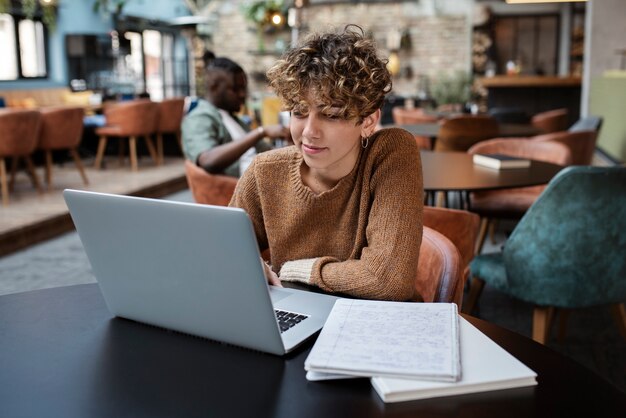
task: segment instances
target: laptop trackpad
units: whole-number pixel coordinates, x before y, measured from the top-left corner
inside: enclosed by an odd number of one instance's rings
[[[293,295],[294,294],[288,291],[282,290],[273,286],[269,286],[271,299],[273,304],[275,304],[279,301]]]

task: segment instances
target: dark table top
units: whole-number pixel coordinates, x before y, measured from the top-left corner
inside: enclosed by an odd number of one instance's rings
[[[292,354],[283,358],[226,345],[110,316],[96,284],[89,284],[0,296],[0,415],[4,417],[264,417],[454,417],[611,416],[623,417],[626,410],[626,395],[586,368],[527,338],[466,315],[469,321],[538,373],[538,386],[384,405],[366,379],[319,382],[308,382],[302,365],[312,345],[312,340]]]
[[[529,137],[541,134],[541,131],[529,124],[507,124],[499,124],[499,132],[498,137]],[[431,123],[416,124],[400,125],[392,125],[394,126],[402,128],[410,132],[414,135],[423,136],[435,139],[438,135],[440,124],[436,122]]]
[[[532,160],[529,168],[504,169],[498,170],[477,165],[473,163],[472,155],[461,152],[437,152],[422,150],[421,155],[424,189],[428,191],[473,191],[533,186],[547,183],[564,167],[554,164]]]

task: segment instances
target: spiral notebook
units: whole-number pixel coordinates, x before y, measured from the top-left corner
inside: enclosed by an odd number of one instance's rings
[[[417,303],[340,299],[335,304],[315,344],[305,362],[305,369],[309,372],[306,377],[310,380],[319,380],[344,376],[379,376],[413,378],[438,381],[452,382],[459,381],[461,374],[457,305],[452,303]]]

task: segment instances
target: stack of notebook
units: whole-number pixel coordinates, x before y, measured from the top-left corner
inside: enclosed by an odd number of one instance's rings
[[[343,299],[337,301],[319,337],[305,362],[308,380],[321,380],[364,376],[369,377],[375,390],[385,402],[395,402],[536,385],[536,374],[495,343],[467,321],[459,317],[455,304],[406,303],[350,300]]]

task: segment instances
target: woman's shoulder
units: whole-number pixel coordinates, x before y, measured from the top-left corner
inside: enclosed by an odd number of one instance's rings
[[[274,174],[283,176],[285,172],[290,172],[292,167],[299,157],[299,153],[294,145],[285,147],[274,149],[259,153],[254,159],[255,171],[265,173],[264,177]]]
[[[374,134],[372,148],[375,149],[391,151],[400,151],[404,153],[410,152],[419,153],[419,149],[415,140],[415,137],[409,132],[400,128],[385,128],[378,131]]]

